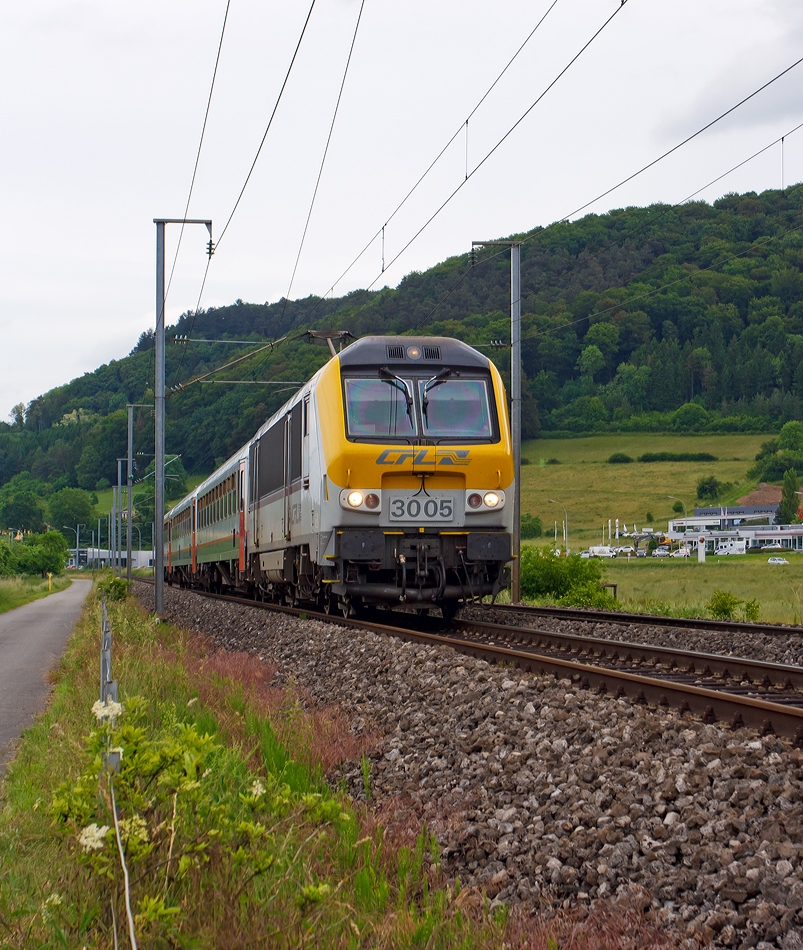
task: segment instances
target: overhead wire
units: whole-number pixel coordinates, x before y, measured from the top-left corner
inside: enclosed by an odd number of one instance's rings
[[[620,4],[595,32],[526,110],[449,195],[390,261],[386,269],[393,265],[448,205],[464,186],[495,153],[507,139],[591,45],[606,28],[625,7],[629,0],[621,0]],[[370,290],[383,275],[379,274],[366,289]]]
[[[387,226],[415,192],[478,110],[535,34],[559,0],[554,0],[549,7],[473,108],[421,175],[386,219],[381,228],[373,235],[365,246],[325,293],[323,299],[342,280],[362,257]]]
[[[187,218],[195,183],[210,110],[211,104],[229,12],[231,0],[227,0],[209,93],[203,122],[185,207],[183,218]],[[173,262],[164,297],[163,312],[170,291],[183,236],[185,225],[182,221]],[[190,331],[191,335],[197,313],[198,308],[196,307]],[[202,289],[205,283],[209,265],[209,258],[203,280]],[[182,362],[179,368],[179,373],[183,364],[183,355]],[[165,318],[162,312],[161,319]]]
[[[360,6],[336,102],[320,166],[296,258],[287,292],[285,296],[281,316],[283,317],[287,302],[293,286],[319,187],[330,144],[341,100],[353,53],[365,3],[365,0],[361,0]]]
[[[316,1],[312,0],[300,34],[266,127],[255,155],[238,196],[228,217],[214,248],[217,249],[229,227],[247,187],[265,143],[289,79],[311,17]],[[210,249],[190,329],[190,335],[198,314],[210,267],[212,246],[210,241]],[[177,375],[183,366],[184,353],[182,357]]]
[[[265,130],[251,165],[237,199],[217,241],[217,247],[225,235],[237,210],[255,168],[271,127],[286,87],[312,14],[316,0],[312,0],[311,4],[285,76]]]
[[[803,122],[765,146],[675,204],[667,207],[658,215],[642,222],[637,226],[584,259],[583,263],[598,259],[601,254],[628,239],[632,238],[647,227],[652,226],[667,214],[675,210],[715,184],[745,165],[803,127]],[[416,325],[415,330],[419,330],[429,322],[438,310],[471,272],[475,265],[469,265],[420,324]],[[522,241],[522,245],[541,236],[548,230],[560,223],[564,223],[567,219],[561,218]],[[506,253],[507,248],[493,253],[480,263],[487,263]],[[579,255],[574,264],[579,265]]]

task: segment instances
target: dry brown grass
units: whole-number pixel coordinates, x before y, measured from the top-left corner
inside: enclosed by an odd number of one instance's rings
[[[507,926],[505,943],[512,950],[674,950],[682,945],[684,938],[660,929],[648,892],[638,886],[633,886],[618,898],[589,907],[578,905],[565,909],[561,907],[552,912],[545,911],[532,912],[521,906],[514,909]]]
[[[338,705],[314,708],[302,690],[295,686],[275,686],[272,682],[279,668],[277,664],[261,660],[246,652],[230,652],[213,649],[211,640],[196,635],[192,637],[183,662],[201,703],[213,711],[226,741],[239,743],[249,755],[256,754],[257,749],[253,739],[248,737],[246,720],[238,708],[225,701],[226,694],[220,690],[221,680],[227,680],[239,687],[249,710],[267,719],[279,742],[296,753],[301,752],[301,760],[306,765],[327,775],[345,762],[353,761],[375,746],[377,737],[369,734],[357,735],[351,732],[348,716]]]

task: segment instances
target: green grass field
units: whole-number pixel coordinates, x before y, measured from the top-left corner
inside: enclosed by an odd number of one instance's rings
[[[702,477],[713,475],[722,483],[730,482],[734,487],[719,501],[731,504],[757,486],[746,475],[762,443],[771,437],[767,435],[686,435],[630,433],[555,440],[544,439],[524,442],[521,455],[530,462],[522,468],[522,512],[540,517],[546,534],[552,535],[556,519],[560,537],[564,514],[560,504],[549,503],[551,498],[565,506],[568,514],[570,549],[576,551],[601,542],[602,526],[617,517],[631,529],[634,519],[640,528],[647,524],[647,513],[653,514],[652,527],[665,529],[669,518],[673,517],[671,494],[684,501],[690,514],[695,505],[697,481]],[[680,453],[708,452],[718,458],[717,462],[683,462],[608,464],[605,460],[617,451],[635,458],[645,453],[662,451]],[[546,464],[551,459],[557,459],[560,464]]]
[[[605,582],[618,584],[617,597],[623,609],[646,610],[660,613],[660,605],[664,604],[678,612],[706,616],[705,605],[717,588],[731,593],[743,601],[757,600],[760,605],[760,621],[803,624],[803,554],[785,552],[789,565],[769,565],[767,554],[724,557],[708,557],[703,565],[692,559],[616,559],[605,562]]]
[[[98,499],[97,511],[99,517],[106,517],[111,509],[113,497],[113,489],[109,488],[104,490],[95,492]],[[190,490],[194,489],[198,485],[209,476],[203,475],[192,475],[187,477],[187,483]],[[125,503],[125,493],[123,496]],[[136,497],[136,488],[134,494]]]

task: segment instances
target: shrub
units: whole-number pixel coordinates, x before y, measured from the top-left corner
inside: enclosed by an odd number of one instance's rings
[[[697,483],[696,493],[699,500],[710,500],[715,501],[719,496],[724,486],[715,476],[704,476],[699,479]]]
[[[543,532],[542,521],[536,516],[528,514],[521,516],[520,525],[521,538],[526,539],[533,539],[542,536]]]
[[[729,592],[717,589],[714,592],[711,598],[706,605],[706,608],[715,619],[733,619],[736,611],[742,601],[734,595]]]
[[[717,457],[709,453],[682,453],[658,452],[656,453],[644,453],[638,457],[638,461],[642,463],[663,462],[713,462],[718,461]]]
[[[675,501],[672,507],[673,512],[679,513],[683,513],[684,509],[683,503],[680,501]]]
[[[625,453],[618,452],[611,455],[606,461],[610,464],[625,464],[632,463],[634,459]]]
[[[548,465],[558,465],[562,463],[556,458],[551,458],[546,461],[547,466]]]
[[[119,601],[125,599],[128,592],[128,583],[120,578],[113,576],[107,578],[98,582],[97,587],[99,595],[109,601]]]
[[[589,606],[595,605],[608,606],[613,605],[613,597],[601,586],[603,566],[598,559],[583,559],[576,555],[562,558],[549,549],[541,550],[531,546],[523,546],[521,552],[521,594],[527,598],[551,598],[564,605]]]

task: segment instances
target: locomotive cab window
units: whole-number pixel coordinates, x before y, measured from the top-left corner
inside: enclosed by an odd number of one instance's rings
[[[346,378],[344,383],[347,429],[350,437],[381,440],[397,438],[407,439],[417,434],[416,416],[412,394],[414,390],[411,380],[375,378]]]
[[[419,380],[419,399],[421,407],[423,434],[429,438],[469,439],[491,440],[493,436],[493,427],[487,381],[483,379],[449,378],[435,378],[428,380]]]

